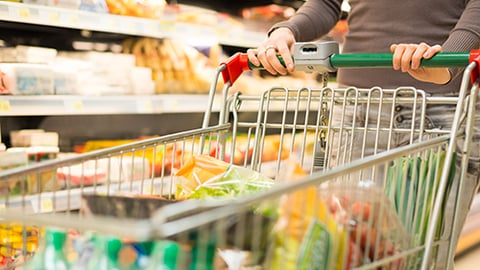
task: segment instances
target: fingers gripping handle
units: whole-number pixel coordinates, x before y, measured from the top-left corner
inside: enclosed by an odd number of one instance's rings
[[[312,72],[317,72],[321,73],[326,72],[332,72],[336,70],[330,63],[330,57],[334,54],[339,52],[339,45],[335,42],[311,42],[307,43],[296,43],[294,46],[294,51],[293,58],[295,62],[295,68],[297,71]],[[263,69],[263,66],[256,66],[249,62],[247,54],[241,53],[236,53],[225,62],[223,63],[224,69],[222,72],[222,76],[225,83],[230,82],[232,85],[244,71],[256,69]],[[278,60],[285,66],[283,58],[278,54]]]
[[[224,68],[222,71],[222,76],[225,83],[230,82],[232,85],[244,71],[252,70],[257,69],[263,69],[263,66],[256,66],[251,63],[248,59],[248,55],[245,53],[236,53],[225,62],[223,64]],[[281,56],[277,56],[280,62],[285,65],[283,60]]]
[[[293,57],[295,64],[295,70],[307,72],[332,72],[339,68],[391,68],[393,65],[393,53],[352,53],[340,54],[338,43],[329,41],[327,42],[315,42],[295,43],[294,48]],[[422,67],[466,67],[470,62],[475,61],[480,64],[480,51],[472,51],[471,53],[467,52],[444,52],[438,53],[430,59],[423,59],[421,63]],[[230,82],[233,84],[243,71],[255,69],[263,69],[263,66],[255,66],[249,62],[247,54],[237,53],[229,59],[225,64],[225,68],[222,72],[224,82]],[[282,58],[279,55],[278,58],[282,64],[284,63]]]

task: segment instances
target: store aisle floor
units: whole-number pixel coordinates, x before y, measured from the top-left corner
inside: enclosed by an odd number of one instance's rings
[[[480,246],[478,246],[474,248],[455,258],[455,270],[473,270],[480,269]]]

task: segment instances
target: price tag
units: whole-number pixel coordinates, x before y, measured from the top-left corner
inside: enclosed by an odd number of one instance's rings
[[[56,12],[50,12],[48,15],[48,19],[49,23],[56,24],[60,23],[59,22],[59,14]]]
[[[43,199],[41,200],[40,211],[43,212],[52,212],[53,210],[53,203],[52,199]]]
[[[82,101],[80,100],[66,100],[65,103],[65,108],[67,112],[78,113],[80,113],[84,111],[84,105]]]
[[[75,14],[71,14],[68,18],[68,22],[73,26],[77,26],[79,23],[79,17]]]
[[[139,113],[149,113],[153,112],[154,109],[152,101],[147,99],[145,100],[139,100],[137,103],[137,109]]]
[[[127,32],[130,33],[136,33],[136,28],[134,23],[132,22],[128,22],[125,27]]]
[[[37,198],[32,198],[31,201],[32,208],[34,213],[41,213],[48,212],[52,212],[54,207],[53,202],[54,201],[50,198],[41,198],[40,200]]]
[[[0,100],[0,112],[10,112],[11,108],[10,103],[10,101],[6,100]]]
[[[116,20],[112,18],[107,18],[105,24],[107,27],[107,29],[111,31],[116,31],[121,30],[123,29],[118,29],[118,24]]]
[[[162,20],[160,23],[160,29],[162,32],[169,33],[174,33],[176,28],[175,22],[174,21],[166,20]]]
[[[19,18],[23,19],[28,20],[31,18],[30,10],[27,8],[18,8],[18,14],[17,14]]]
[[[98,195],[105,196],[109,195],[107,191],[108,190],[99,190],[101,191],[96,191],[97,196]]]
[[[175,111],[177,110],[179,106],[178,105],[178,100],[173,100],[169,102],[169,104],[171,108],[171,110]]]

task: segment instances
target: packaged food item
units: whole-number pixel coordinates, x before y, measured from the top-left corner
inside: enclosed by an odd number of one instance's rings
[[[279,218],[274,228],[273,243],[266,264],[268,269],[337,269],[339,261],[338,258],[343,256],[344,251],[345,233],[344,229],[337,223],[334,217],[330,212],[326,200],[318,195],[318,190],[316,186],[310,186],[304,189],[287,194],[282,199],[279,208]],[[286,180],[293,181],[307,175],[297,164],[293,164],[286,173]]]
[[[80,86],[78,82],[78,78],[77,73],[69,69],[66,69],[65,66],[53,66],[54,76],[54,90],[56,95],[74,95],[80,93]]]
[[[456,163],[445,164],[446,150],[437,151],[430,151],[427,155],[420,157],[403,157],[396,160],[389,167],[385,189],[386,195],[390,198],[401,221],[407,228],[411,235],[414,235],[415,246],[423,244],[426,236],[428,224],[430,223],[431,211],[433,207],[434,199],[438,191],[442,171],[445,166],[450,166],[449,183],[446,188],[446,195],[451,191],[453,181],[456,171]],[[440,225],[437,229],[437,235],[440,236],[442,228]],[[452,160],[456,160],[456,154],[455,152]],[[445,210],[446,206],[440,208]],[[439,214],[443,215],[443,210]]]
[[[79,9],[82,10],[100,13],[108,13],[109,11],[106,3],[105,0],[81,0]]]
[[[349,267],[356,267],[373,261],[377,261],[389,257],[394,256],[407,249],[412,246],[412,238],[401,221],[392,203],[381,188],[377,186],[371,181],[367,180],[343,183],[335,182],[327,185],[318,189],[318,195],[324,198],[327,202],[329,209],[339,226],[343,228],[347,233],[345,249],[345,255],[348,259],[347,262]],[[406,262],[402,258],[388,263],[387,269],[403,269]]]
[[[60,190],[64,187],[64,183],[55,178],[55,170],[46,170],[39,173],[35,173],[27,175],[26,178],[27,185],[20,191],[26,194],[31,194],[41,192]],[[59,152],[59,148],[55,146],[34,146],[30,147],[12,147],[7,149],[7,152],[12,153],[26,153],[27,157],[27,163],[32,164],[43,161],[57,158]]]
[[[48,132],[42,129],[23,129],[21,130],[14,130],[10,132],[10,138],[12,147],[24,147],[37,146],[54,147],[58,147],[59,143],[59,135],[57,132],[49,131]]]
[[[86,270],[126,270],[126,267],[122,266],[119,260],[119,254],[123,246],[123,244],[121,240],[114,236],[102,235],[98,234],[94,236],[94,240],[95,246],[94,251],[86,266]]]
[[[69,9],[75,9],[73,10],[79,9],[81,1],[82,0],[47,0],[47,4],[48,6],[52,6]]]
[[[166,4],[165,0],[106,0],[106,2],[108,9],[111,14],[149,18],[160,18],[162,11]]]
[[[82,86],[77,88],[78,94],[87,95],[108,95],[127,94],[131,92],[131,77],[124,74],[130,74],[135,67],[135,56],[124,53],[85,51],[67,52],[63,51],[58,53],[61,60],[66,58],[71,61],[62,61],[67,65],[73,65],[79,71],[77,74],[77,84]],[[89,67],[87,69],[85,65]]]
[[[335,181],[327,182],[319,186],[314,185],[283,195],[278,211],[279,218],[273,230],[273,244],[266,263],[267,269],[352,269],[388,257],[393,257],[411,246],[411,238],[392,205],[382,189],[368,180],[356,180],[349,181]],[[294,164],[285,169],[284,182],[298,181],[308,174],[298,164]],[[388,263],[387,269],[404,269],[406,262],[400,258]]]
[[[14,152],[8,151],[6,152],[0,152],[0,170],[5,170],[21,166],[26,166],[28,163],[28,156],[26,151],[18,151]],[[9,195],[17,195],[21,193],[20,185],[22,181],[26,180],[23,178],[10,178],[12,179],[5,180],[0,182],[0,195],[4,196]]]
[[[67,233],[63,230],[50,227],[46,229],[44,235],[43,239],[44,243],[35,254],[22,268],[26,270],[52,269],[59,270],[66,270],[70,269],[70,265],[67,259],[67,257],[64,249],[67,238]]]
[[[52,63],[55,59],[57,54],[57,50],[52,48],[22,45],[18,45],[14,47],[10,47],[0,48],[0,56],[1,62],[22,63],[45,64]]]
[[[2,223],[0,226],[0,240],[2,244],[0,247],[0,258],[4,258],[0,262],[0,267],[6,266],[8,270],[10,266],[15,264],[17,260],[20,255],[30,255],[37,251],[39,242],[39,229],[35,227],[29,226],[24,226],[23,224],[11,223]]]
[[[255,171],[242,167],[230,164],[207,155],[192,156],[176,173],[175,176],[180,177],[176,186],[176,199],[202,199],[224,197],[236,198],[235,197],[249,194],[270,188],[274,184],[273,180]]]
[[[159,240],[154,243],[150,261],[145,269],[150,270],[165,270],[186,269],[185,266],[186,259],[181,247],[178,243],[172,241],[164,240]],[[183,263],[184,267],[180,267]]]
[[[3,77],[3,87],[10,93],[16,95],[49,95],[54,94],[54,78],[52,69],[49,65],[45,64],[15,63],[0,63],[0,70],[5,74]]]

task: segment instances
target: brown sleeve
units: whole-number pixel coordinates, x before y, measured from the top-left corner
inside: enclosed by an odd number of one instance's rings
[[[480,49],[480,24],[478,20],[480,17],[480,0],[470,0],[466,5],[466,7],[461,17],[447,39],[442,46],[443,51],[450,52],[466,52],[470,51],[474,49]],[[452,79],[462,73],[464,69],[458,68],[451,68],[450,71],[452,74]]]
[[[290,29],[298,42],[311,41],[319,38],[328,33],[333,28],[340,18],[342,0],[307,0],[289,20],[275,24],[268,32],[269,35],[274,29],[281,27],[286,27]]]

